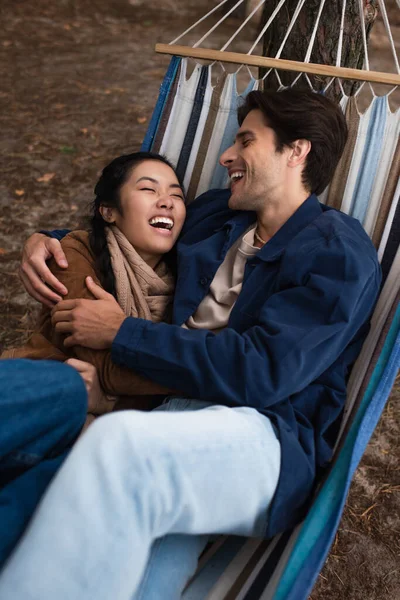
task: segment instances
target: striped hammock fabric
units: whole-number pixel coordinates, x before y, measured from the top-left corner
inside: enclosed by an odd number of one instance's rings
[[[352,477],[381,414],[400,366],[400,202],[400,109],[391,112],[387,96],[375,97],[363,115],[357,110],[357,98],[343,96],[341,103],[349,128],[349,139],[331,185],[320,197],[320,201],[350,214],[361,222],[377,249],[383,272],[383,287],[372,320],[371,330],[352,372],[348,386],[348,397],[341,431],[330,470],[320,483],[306,518],[295,530],[287,532],[269,541],[231,537],[219,538],[202,557],[197,574],[187,587],[182,598],[187,600],[305,600],[309,594],[327,555],[339,523]],[[173,57],[161,88],[159,98],[142,149],[163,153],[175,164],[184,180],[189,202],[207,190],[227,186],[224,171],[218,164],[218,157],[232,143],[237,127],[236,110],[243,98],[251,89],[257,89],[258,81],[252,78],[242,96],[237,93],[237,74],[224,74],[213,88],[211,82],[212,66],[196,66],[187,78],[187,59]]]

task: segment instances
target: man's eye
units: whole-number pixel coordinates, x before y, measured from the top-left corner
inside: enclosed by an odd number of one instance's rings
[[[245,140],[243,140],[242,143],[243,147],[244,147],[248,146],[251,140],[247,139]]]

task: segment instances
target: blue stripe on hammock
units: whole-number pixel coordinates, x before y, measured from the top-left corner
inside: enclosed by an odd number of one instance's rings
[[[374,98],[371,110],[371,114],[365,141],[363,153],[351,203],[351,209],[349,214],[363,223],[365,218],[381,153],[385,130],[388,108],[386,96]]]
[[[230,107],[228,119],[222,139],[218,155],[220,157],[226,149],[232,145],[238,129],[237,109],[248,94],[253,88],[256,82],[256,79],[251,79],[243,93],[239,95],[237,93],[237,76],[236,76],[232,90],[231,106]],[[210,189],[217,189],[226,187],[227,175],[226,168],[218,163],[217,162],[210,185]]]
[[[183,179],[186,171],[196,133],[202,110],[208,79],[209,66],[203,66],[201,70],[191,113],[184,140],[181,149],[176,170],[179,177]]]
[[[179,66],[181,61],[181,58],[173,56],[171,60],[167,71],[161,86],[157,102],[155,107],[144,139],[141,147],[141,151],[150,151],[154,140],[168,95],[172,86]]]
[[[352,477],[379,419],[389,395],[400,366],[400,305],[396,312],[381,353],[358,411],[347,435],[346,441],[334,465],[328,478],[309,511],[294,548],[287,563],[274,596],[274,600],[306,600],[324,563],[340,521]]]

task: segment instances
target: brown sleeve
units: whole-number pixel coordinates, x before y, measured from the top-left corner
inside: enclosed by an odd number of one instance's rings
[[[126,368],[120,367],[112,362],[110,350],[94,350],[80,346],[75,346],[71,349],[75,357],[92,364],[96,367],[101,385],[106,394],[113,395],[166,395],[176,391],[162,386],[143,377]],[[59,268],[54,259],[50,261],[49,267],[52,272],[68,289],[68,293],[65,299],[75,299],[80,298],[95,299],[88,290],[85,283],[85,278],[90,275],[96,283],[100,285],[93,263],[93,259],[88,248],[84,242],[70,236],[66,236],[61,243],[69,265],[67,269]],[[63,345],[63,340],[66,336],[61,336],[52,329],[52,342],[62,351],[66,351]]]

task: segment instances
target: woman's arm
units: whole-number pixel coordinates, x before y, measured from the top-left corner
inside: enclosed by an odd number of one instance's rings
[[[96,367],[101,385],[104,391],[110,395],[166,395],[175,390],[160,385],[149,380],[129,369],[116,365],[111,359],[111,354],[109,350],[93,350],[79,346],[73,346],[72,354],[81,360],[91,363]],[[63,238],[61,245],[69,265],[67,269],[60,268],[55,259],[50,260],[49,267],[52,274],[69,290],[65,298],[69,299],[84,298],[93,299],[85,283],[85,278],[89,276],[100,285],[97,275],[94,268],[93,259],[86,244],[76,237],[84,235],[83,231]],[[63,344],[64,337],[56,333],[52,326],[51,331],[52,343],[63,351],[65,351]]]

